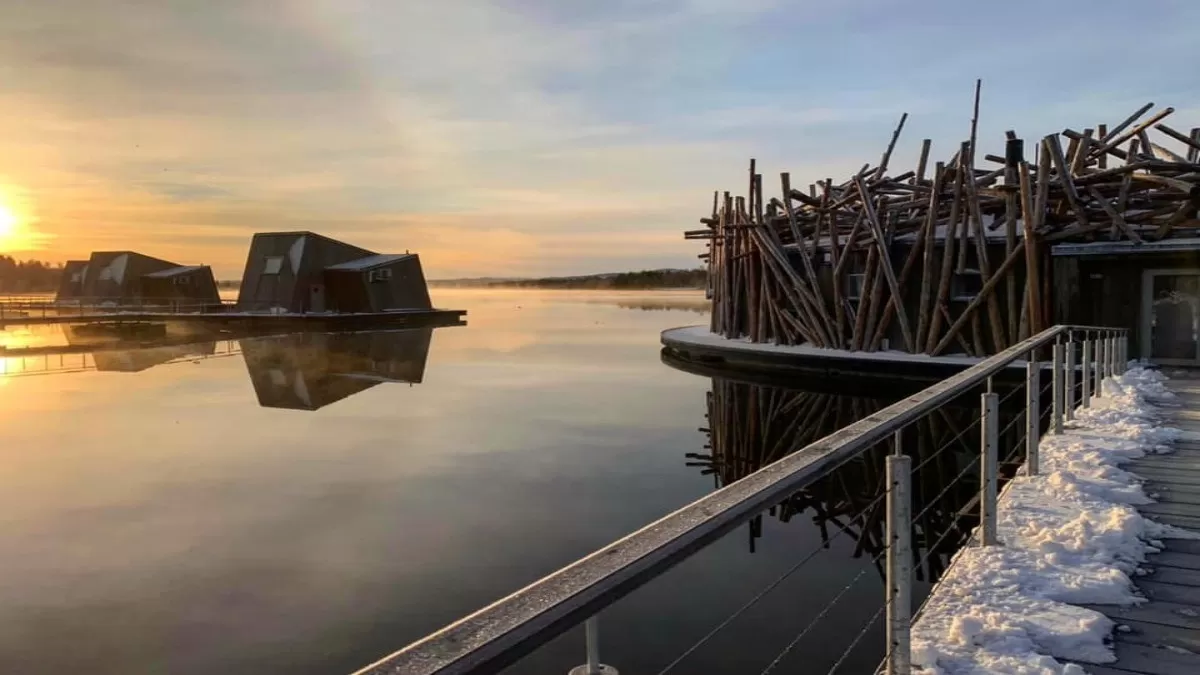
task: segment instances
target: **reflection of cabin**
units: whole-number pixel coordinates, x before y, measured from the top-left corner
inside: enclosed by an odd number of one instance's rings
[[[69,261],[64,267],[56,301],[85,301],[91,303],[139,304],[176,304],[183,303],[220,305],[219,297],[211,269],[206,266],[181,266],[175,263],[130,251],[93,252],[88,261]]]
[[[384,382],[421,383],[433,329],[399,331],[351,333],[307,333],[267,338],[241,340],[241,350],[260,405],[265,407],[315,410]]]
[[[180,307],[190,307],[198,310],[219,309],[220,305],[219,293],[212,270],[207,266],[177,266],[141,276],[140,297],[145,304],[168,304]]]
[[[298,312],[375,312],[397,309],[429,309],[431,305],[418,257],[414,254],[383,255],[310,232],[256,233],[252,240],[238,298],[238,309],[244,311]]]
[[[158,365],[185,358],[210,356],[215,353],[215,342],[204,342],[182,345],[138,348],[126,350],[96,350],[92,355],[97,371],[139,372]]]

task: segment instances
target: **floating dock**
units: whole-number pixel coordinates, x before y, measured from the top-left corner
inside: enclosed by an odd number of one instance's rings
[[[173,311],[164,307],[116,307],[112,308],[63,306],[48,303],[42,304],[0,305],[0,327],[22,325],[181,322],[204,324],[238,330],[320,331],[420,327],[460,320],[466,315],[466,310],[432,309],[398,310],[363,313],[336,313],[328,312],[282,313],[225,311]]]

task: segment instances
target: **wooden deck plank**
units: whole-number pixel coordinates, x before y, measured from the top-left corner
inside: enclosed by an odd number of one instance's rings
[[[1125,619],[1120,619],[1117,626],[1124,626],[1114,632],[1114,640],[1121,643],[1140,644],[1154,647],[1167,646],[1178,649],[1184,649],[1200,653],[1200,632],[1169,626]]]
[[[1099,666],[1091,664],[1079,662],[1072,662],[1082,666],[1090,675],[1129,675],[1135,671],[1124,670],[1113,667],[1116,664],[1111,664],[1107,666]]]
[[[1142,485],[1145,493],[1159,501],[1178,501],[1182,503],[1193,503],[1200,498],[1200,486],[1192,486],[1176,484],[1171,484],[1155,481],[1148,481]]]
[[[1165,455],[1152,455],[1134,460],[1125,465],[1135,472],[1142,468],[1160,468],[1172,471],[1181,471],[1200,476],[1200,464],[1194,458]]]
[[[1167,500],[1160,500],[1153,503],[1141,505],[1137,508],[1142,513],[1154,515],[1169,515],[1189,517],[1193,517],[1200,516],[1200,508],[1193,504],[1182,502],[1178,502]]]
[[[1114,644],[1114,651],[1117,656],[1117,662],[1109,665],[1117,668],[1147,675],[1195,675],[1200,672],[1200,655],[1186,651],[1174,651],[1170,649],[1118,642]]]
[[[1148,574],[1135,578],[1135,583],[1141,579],[1181,585],[1195,586],[1200,587],[1200,571],[1188,570],[1166,567],[1151,568]]]
[[[1163,566],[1189,570],[1200,571],[1200,555],[1185,553],[1179,553],[1168,550],[1164,552],[1153,554],[1147,556],[1147,564],[1151,566]]]
[[[1200,608],[1200,588],[1193,586],[1188,586],[1164,583],[1147,579],[1138,579],[1136,583],[1137,588],[1152,602],[1165,601]]]
[[[1164,524],[1172,525],[1183,528],[1200,531],[1200,517],[1191,517],[1167,515],[1155,515],[1150,517],[1155,521]]]
[[[1200,477],[1188,475],[1183,475],[1179,472],[1161,468],[1147,467],[1138,468],[1130,466],[1126,469],[1144,479],[1164,482],[1170,484],[1189,486],[1196,486],[1200,485]]]
[[[1116,621],[1133,620],[1193,630],[1200,630],[1200,610],[1187,605],[1162,601],[1157,601],[1136,606],[1123,607],[1108,605],[1082,605],[1103,613]]]
[[[1165,538],[1161,540],[1167,546],[1167,550],[1180,553],[1186,553],[1200,555],[1200,539],[1191,539]]]

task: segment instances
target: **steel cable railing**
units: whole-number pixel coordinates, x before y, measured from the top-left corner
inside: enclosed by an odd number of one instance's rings
[[[900,440],[903,430],[1011,366],[1017,360],[1052,346],[1061,355],[1061,337],[1084,337],[1079,377],[1086,406],[1090,379],[1120,371],[1127,348],[1124,330],[1055,326],[922,391],[874,413],[728,485],[500,601],[357,672],[361,675],[438,675],[496,673],[569,628],[586,623],[588,663],[573,672],[591,675],[609,671],[599,664],[597,643],[597,612],[735,528],[752,519],[840,465],[893,436],[899,453],[887,457],[889,487],[880,496],[887,502],[886,541],[871,563],[885,559],[886,599],[833,666],[839,667],[885,611],[887,644],[884,668],[889,675],[905,675],[910,672],[911,590],[914,560],[929,561],[953,530],[947,527],[922,556],[912,556],[912,529],[975,465],[980,465],[979,508],[979,544],[996,545],[1000,442],[1000,398],[990,385],[981,398],[979,421],[958,432],[933,454],[944,453],[980,423],[980,452],[912,518],[912,463]],[[1025,388],[1027,413],[1003,425],[1006,433],[1025,420],[1027,473],[1037,475],[1036,435],[1041,433],[1043,387],[1038,382]],[[812,559],[810,552],[685,651],[672,665],[691,654]],[[872,567],[866,565],[809,623],[819,623]],[[1065,408],[1056,388],[1052,428],[1060,424]],[[812,628],[808,625],[775,658],[780,662]],[[1026,367],[1028,383],[1044,374],[1036,360]],[[1055,380],[1065,377],[1062,359],[1055,357],[1051,370]],[[1006,394],[1005,401],[1023,390],[1018,386]]]
[[[837,528],[836,532],[811,551],[799,561],[780,575],[698,640],[686,649],[666,666],[658,671],[658,675],[665,675],[714,637],[721,631],[756,604],[821,552],[830,549],[828,545],[849,531],[849,524]],[[856,522],[872,509],[879,505],[886,496],[886,490],[861,509],[854,518],[849,519],[850,523]],[[868,567],[852,580],[851,585],[859,579]],[[878,557],[871,562],[877,562]],[[840,598],[840,593],[834,601]]]

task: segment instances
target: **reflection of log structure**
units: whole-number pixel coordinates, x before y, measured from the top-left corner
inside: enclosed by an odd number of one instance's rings
[[[713,378],[708,400],[708,454],[689,453],[689,466],[700,466],[705,474],[713,474],[716,488],[727,485],[833,432],[889,405],[893,400],[817,393]],[[947,406],[907,428],[904,435],[904,451],[914,458],[914,516],[913,548],[928,562],[918,567],[919,578],[935,580],[977,523],[974,498],[979,491],[977,464],[971,464],[979,454],[978,408],[966,403],[960,407]],[[856,541],[855,556],[879,554],[884,547],[884,457],[893,450],[890,443],[882,443],[862,453],[769,510],[768,515],[786,522],[810,509],[827,547],[832,534],[844,528]],[[1018,413],[1001,411],[1001,448],[1017,448],[1022,430]],[[750,547],[761,534],[761,515],[750,523]],[[1015,463],[1007,463],[1008,476],[1015,468]]]
[[[714,194],[710,214],[700,220],[705,228],[686,232],[685,238],[709,240],[707,259],[713,305],[711,331],[731,339],[745,337],[757,342],[875,351],[890,345],[910,353],[941,354],[949,351],[980,355],[993,354],[1077,312],[1066,299],[1077,298],[1078,272],[1072,261],[1052,265],[1050,248],[1069,244],[1083,249],[1054,255],[1079,256],[1102,245],[1123,258],[1146,251],[1197,251],[1195,239],[1200,228],[1200,128],[1184,133],[1161,122],[1174,111],[1169,107],[1148,115],[1154,104],[1148,104],[1120,123],[1047,135],[1027,151],[1022,140],[1009,130],[1003,158],[978,151],[974,119],[969,137],[946,162],[930,162],[931,140],[924,140],[916,170],[889,174],[889,163],[907,116],[902,117],[878,165],[867,165],[843,182],[826,178],[799,190],[783,172],[777,199],[769,196],[752,159],[744,196]],[[1139,268],[1170,267],[1141,256]],[[1098,325],[1102,312],[1072,322]]]

